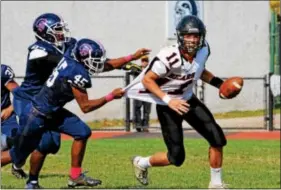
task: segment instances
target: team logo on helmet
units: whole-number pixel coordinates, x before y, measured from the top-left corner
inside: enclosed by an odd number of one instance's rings
[[[47,19],[43,18],[42,18],[38,20],[36,24],[36,26],[38,30],[38,31],[42,32],[45,28],[47,25]]]
[[[79,49],[79,52],[81,56],[85,56],[89,55],[92,50],[93,50],[91,46],[88,44],[82,44]]]

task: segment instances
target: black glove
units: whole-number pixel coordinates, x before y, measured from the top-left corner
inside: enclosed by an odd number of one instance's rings
[[[142,70],[141,66],[138,65],[131,62],[128,63],[121,68],[122,70],[131,71],[133,73],[140,73]]]

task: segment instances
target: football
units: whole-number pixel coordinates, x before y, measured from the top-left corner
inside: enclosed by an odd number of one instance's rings
[[[239,94],[242,89],[243,85],[243,78],[239,77],[232,77],[227,79],[226,79],[221,86],[219,90],[219,97],[223,99],[230,99],[235,97]]]

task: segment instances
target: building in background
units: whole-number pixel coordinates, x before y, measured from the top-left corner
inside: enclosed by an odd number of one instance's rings
[[[54,12],[62,15],[68,23],[73,35],[78,38],[86,37],[100,40],[106,46],[108,58],[128,54],[140,47],[147,47],[152,49],[151,58],[157,54],[161,47],[170,44],[176,43],[174,39],[167,38],[167,30],[170,17],[167,9],[168,1],[48,1],[6,1],[2,1],[1,6],[1,63],[9,63],[14,69],[17,76],[23,76],[25,71],[27,46],[35,39],[32,33],[32,23],[35,17],[45,12]],[[202,16],[207,28],[207,39],[211,47],[211,54],[206,67],[220,77],[238,76],[247,77],[262,77],[269,72],[270,53],[269,32],[270,13],[269,2],[265,1],[202,1]],[[205,92],[205,101],[213,113],[217,112],[237,110],[254,110],[263,108],[263,80],[247,80],[241,93],[235,100],[219,100],[217,89],[206,85]],[[83,114],[75,102],[68,103],[67,108],[72,110],[84,120],[124,118],[124,112],[120,111],[120,107],[126,109],[123,100],[110,103],[96,112],[88,114]],[[90,98],[101,96],[108,93],[113,87],[124,86],[123,80],[114,78],[106,80],[94,79],[93,87],[89,92]],[[112,71],[104,75],[122,75],[124,71]],[[153,104],[151,118],[156,118],[156,113]]]

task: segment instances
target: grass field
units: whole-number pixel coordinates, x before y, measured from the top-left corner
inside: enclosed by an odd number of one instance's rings
[[[103,184],[96,188],[194,188],[207,188],[209,181],[209,169],[207,152],[208,148],[208,144],[202,139],[185,139],[186,155],[186,160],[182,167],[175,167],[171,166],[163,168],[152,168],[149,170],[150,184],[146,187],[141,186],[134,178],[132,166],[130,162],[130,157],[137,154],[144,155],[149,155],[157,151],[165,151],[165,146],[160,137],[153,139],[109,139],[91,140],[89,141],[84,163],[84,170],[89,170],[89,175],[101,179]],[[228,145],[225,149],[224,166],[223,174],[225,182],[229,184],[231,188],[280,188],[280,141],[276,140],[266,140],[262,141],[252,140],[229,140]],[[45,188],[65,188],[67,183],[70,160],[70,149],[72,141],[67,140],[62,142],[61,148],[58,154],[49,156],[47,159],[40,178],[40,184]],[[2,188],[23,188],[26,180],[19,180],[12,176],[10,172],[10,166],[7,166],[2,169],[2,181],[1,179]],[[23,168],[28,169],[28,164]]]

